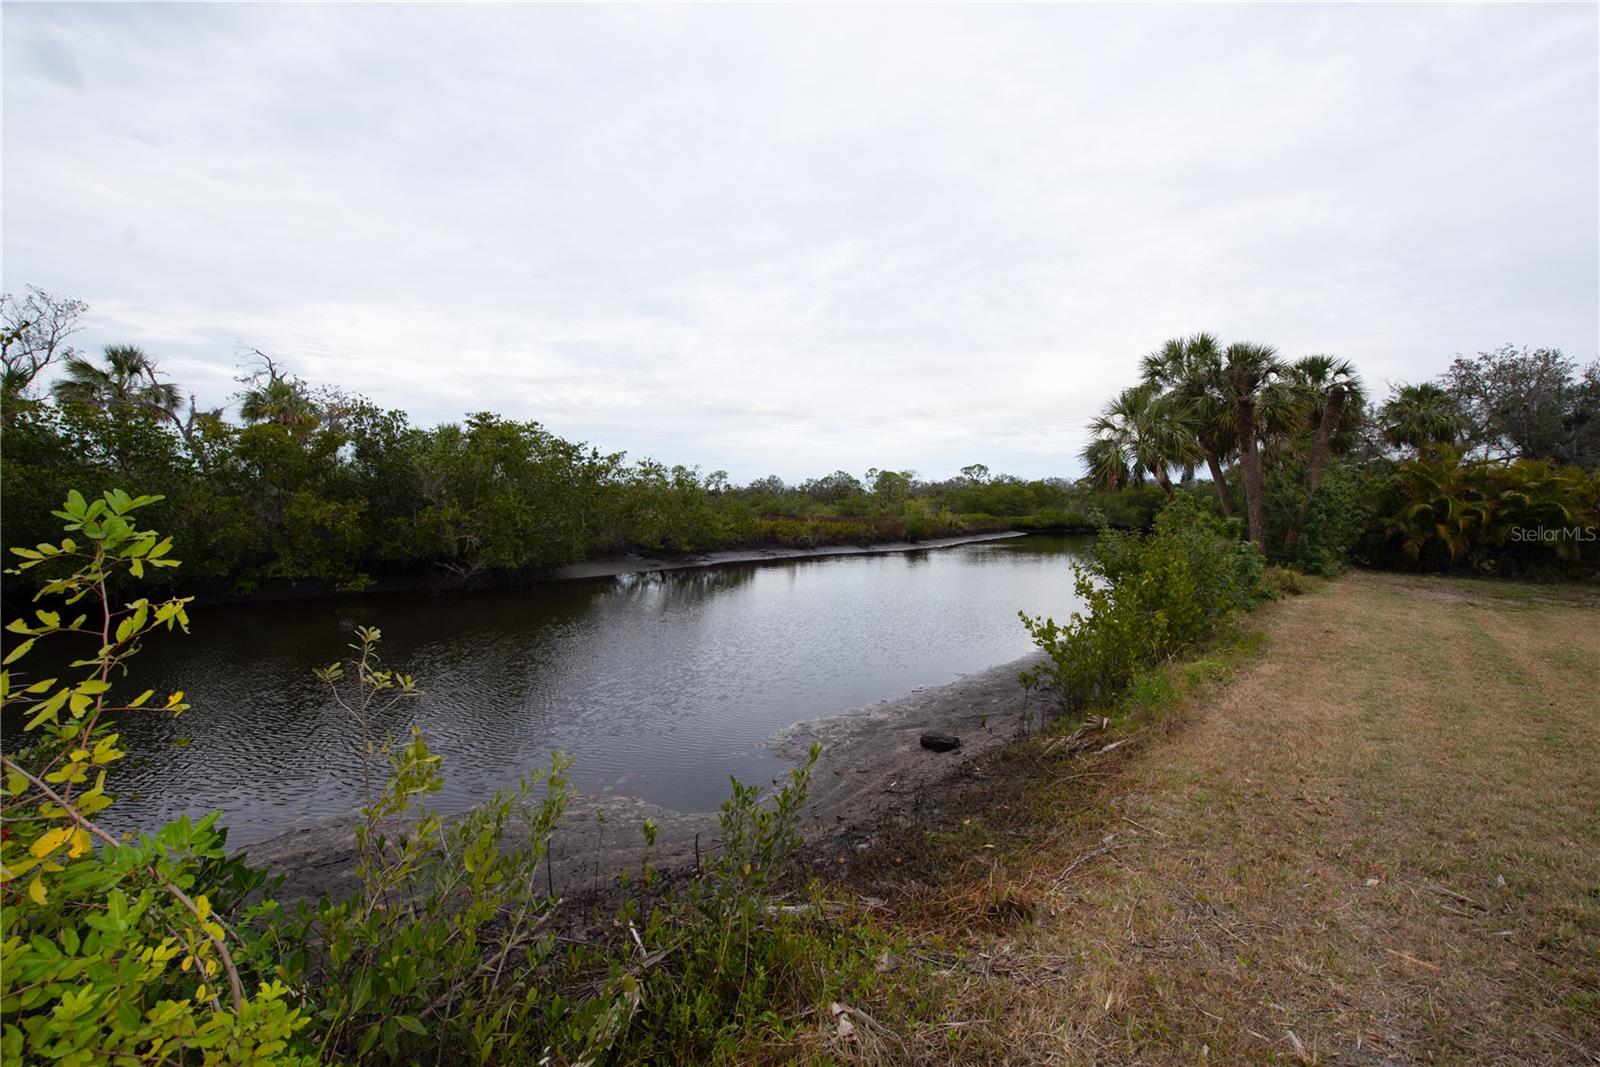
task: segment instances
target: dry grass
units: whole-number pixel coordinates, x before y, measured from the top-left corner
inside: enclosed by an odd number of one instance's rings
[[[1591,590],[1355,574],[1260,613],[1267,653],[1224,682],[1230,664],[1212,659],[1185,673],[1200,691],[1174,714],[1150,716],[1134,741],[1111,753],[1050,761],[1035,744],[1011,752],[944,807],[944,831],[912,840],[876,866],[857,865],[848,888],[884,896],[883,921],[926,967],[881,990],[882,998],[927,998],[939,1023],[910,1027],[887,1060],[950,1063],[1600,1063],[1600,596]],[[831,1042],[779,1054],[851,1058],[849,1046]]]

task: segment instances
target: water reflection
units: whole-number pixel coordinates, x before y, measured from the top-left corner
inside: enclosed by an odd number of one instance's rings
[[[934,551],[721,567],[440,598],[404,595],[206,608],[194,612],[194,636],[150,642],[129,685],[185,689],[194,709],[181,718],[130,715],[119,725],[136,757],[119,766],[113,784],[121,826],[150,827],[181,813],[225,809],[234,841],[244,843],[349,810],[358,800],[356,750],[349,724],[310,671],[338,656],[361,624],[382,627],[387,664],[417,676],[427,695],[393,709],[377,727],[399,736],[416,722],[445,761],[448,786],[435,800],[444,811],[467,807],[564,748],[578,758],[573,777],[584,790],[619,790],[686,811],[711,809],[727,795],[727,774],[763,781],[784,769],[763,745],[773,732],[795,721],[867,704],[1019,656],[1029,647],[1016,610],[1064,615],[1075,605],[1070,561],[1085,547],[1082,539],[1037,537]]]

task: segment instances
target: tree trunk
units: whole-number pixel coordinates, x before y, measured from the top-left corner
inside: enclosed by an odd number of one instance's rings
[[[1286,555],[1290,552],[1303,532],[1308,519],[1310,506],[1327,461],[1332,431],[1340,417],[1346,392],[1342,386],[1337,386],[1330,390],[1325,401],[1324,408],[1311,448],[1308,467],[1307,491],[1295,522],[1286,535],[1284,548]]]
[[[1239,398],[1236,404],[1240,454],[1240,466],[1246,502],[1247,521],[1250,540],[1265,552],[1264,490],[1261,459],[1256,436],[1256,427],[1253,395]]]
[[[1174,488],[1171,481],[1164,468],[1156,471],[1156,479],[1158,484],[1164,491],[1169,498],[1173,496],[1174,492]]]
[[[1213,484],[1223,516],[1229,518],[1233,517],[1233,512],[1220,463],[1217,456],[1207,453],[1207,461]]]

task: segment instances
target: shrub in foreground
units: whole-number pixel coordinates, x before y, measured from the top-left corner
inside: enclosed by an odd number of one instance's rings
[[[9,1063],[312,1063],[295,1050],[310,1019],[289,988],[264,968],[256,947],[240,936],[260,914],[243,903],[263,878],[225,856],[225,836],[214,815],[195,823],[181,818],[154,834],[121,842],[95,820],[112,802],[105,790],[106,768],[124,755],[112,717],[151,708],[173,715],[186,709],[181,691],[152,704],[153,692],[113,700],[112,684],[146,636],[159,629],[187,628],[186,598],[154,603],[142,598],[118,608],[107,590],[114,574],[139,579],[147,570],[175,567],[170,540],[138,527],[134,513],[159,499],[113,491],[91,502],[75,491],[57,513],[69,537],[16,552],[22,569],[48,568],[40,598],[59,599],[63,610],[41,610],[6,627],[15,641],[5,658],[7,669],[25,657],[39,639],[77,638],[79,649],[99,649],[71,663],[78,680],[16,678],[10,669],[0,671],[0,709],[25,713],[28,747],[4,754],[4,833],[0,837],[0,1058]]]

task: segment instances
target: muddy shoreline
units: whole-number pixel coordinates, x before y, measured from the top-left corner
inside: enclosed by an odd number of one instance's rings
[[[1035,727],[1048,704],[1038,694],[1029,695],[1019,683],[1018,672],[1038,660],[1028,656],[934,687],[928,687],[872,705],[790,725],[771,740],[777,754],[799,762],[813,743],[821,748],[802,822],[806,854],[819,858],[839,849],[871,850],[880,832],[940,818],[939,809],[924,802],[950,780],[964,776],[979,757]],[[550,872],[557,893],[571,898],[605,891],[623,871],[637,871],[645,853],[641,826],[647,817],[657,825],[657,841],[649,856],[651,865],[668,874],[691,869],[697,855],[715,849],[718,828],[716,812],[679,812],[627,796],[575,794],[552,842]],[[347,821],[292,831],[239,850],[255,865],[264,865],[285,878],[277,896],[290,900],[346,891],[354,886],[354,815]],[[934,731],[960,737],[960,749],[938,754],[920,747],[920,734]]]
[[[439,575],[393,576],[379,578],[360,590],[341,590],[313,583],[270,582],[244,594],[201,590],[194,597],[199,606],[378,596],[389,594],[423,594],[450,595],[555,582],[581,581],[736,564],[763,564],[809,559],[913,552],[1029,536],[1034,533],[1095,532],[1074,530],[1013,530],[968,534],[922,540],[837,545],[808,548],[761,547],[688,553],[665,553],[633,552],[488,579],[471,579],[461,582],[444,581]],[[8,617],[14,607],[7,601]]]
[[[580,580],[709,567],[730,564],[755,564],[815,558],[887,554],[953,547],[968,544],[1025,537],[1028,533],[1020,531],[1002,531],[930,539],[914,542],[904,541],[802,548],[767,548],[733,549],[673,556],[652,556],[636,553],[556,567],[544,576],[545,580]]]

